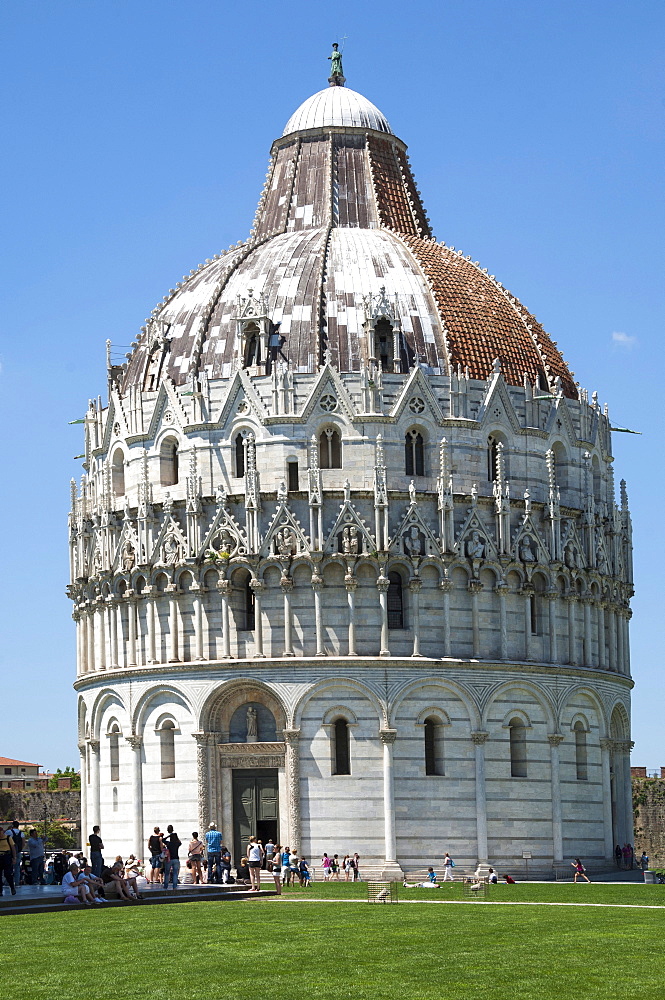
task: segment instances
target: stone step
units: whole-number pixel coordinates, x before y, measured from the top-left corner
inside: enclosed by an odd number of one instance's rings
[[[138,900],[131,903],[115,898],[109,899],[105,904],[88,906],[81,904],[63,904],[60,895],[50,895],[39,898],[38,894],[9,896],[3,895],[0,899],[0,916],[33,913],[52,912],[66,910],[106,909],[112,907],[146,905],[159,905],[184,902],[250,900],[256,898],[276,895],[274,890],[263,889],[256,893],[244,888],[238,890],[233,886],[198,887],[190,886],[180,886],[175,890],[154,889],[145,891],[143,900]]]

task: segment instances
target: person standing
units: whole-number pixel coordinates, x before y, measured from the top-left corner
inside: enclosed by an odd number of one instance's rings
[[[33,885],[44,885],[44,871],[45,855],[44,838],[39,837],[36,829],[30,829],[29,834],[29,838],[27,843],[30,859],[31,880]]]
[[[21,883],[21,870],[22,854],[24,847],[24,837],[17,819],[13,819],[11,826],[11,835],[13,839],[16,854],[14,862],[14,882],[16,887],[19,887]]]
[[[264,852],[260,842],[254,837],[250,837],[247,849],[247,855],[251,887],[251,891],[260,891],[260,872],[263,860]]]
[[[454,881],[452,873],[452,868],[454,867],[454,863],[448,852],[446,852],[444,858],[443,862],[444,872],[443,881]]]
[[[220,869],[222,838],[222,833],[216,829],[215,823],[210,823],[209,828],[205,835],[207,854],[208,883],[219,882],[222,878]]]
[[[16,895],[16,890],[14,882],[14,871],[16,855],[11,829],[4,830],[0,828],[0,896],[3,892],[3,875],[9,886],[12,895]]]
[[[645,851],[643,851],[640,860],[640,866],[643,872],[648,869],[649,862],[649,858]]]
[[[151,868],[149,882],[152,884],[158,882],[163,863],[161,856],[163,852],[163,841],[159,826],[156,826],[148,841],[148,849],[150,856],[150,862]]]
[[[271,870],[270,866],[274,856],[276,848],[271,836],[265,846],[265,865],[268,870]]]
[[[101,873],[103,865],[103,858],[102,853],[104,845],[100,836],[100,826],[93,826],[93,832],[89,836],[88,842],[90,846],[90,860],[93,874],[97,877],[101,877]]]
[[[204,844],[199,838],[198,832],[193,832],[188,851],[191,870],[194,884],[201,884],[203,881],[202,866],[202,862],[204,850]]]
[[[169,854],[169,859],[165,862],[164,881],[164,889],[169,889],[169,883],[172,883],[172,888],[177,890],[180,866],[179,853],[181,842],[172,825],[167,825],[167,836],[163,838],[165,846]]]
[[[361,881],[359,867],[360,859],[360,855],[356,852],[353,857],[354,865],[354,881]]]
[[[323,872],[323,880],[328,881],[330,876],[331,860],[325,851],[321,860],[321,865]]]

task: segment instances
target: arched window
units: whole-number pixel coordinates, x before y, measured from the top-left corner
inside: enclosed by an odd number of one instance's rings
[[[175,726],[174,722],[170,720],[166,720],[161,727],[159,731],[160,741],[161,767],[161,779],[175,778]]]
[[[424,442],[422,434],[418,431],[414,429],[407,431],[405,439],[405,474],[411,476],[425,476],[424,463]]]
[[[244,604],[245,630],[252,631],[255,629],[255,593],[251,586],[251,580],[249,577],[244,584]]]
[[[523,721],[519,717],[515,717],[509,722],[510,745],[511,777],[527,777],[526,734],[526,728]]]
[[[394,346],[393,329],[387,319],[383,318],[376,323],[374,331],[374,359],[380,364],[383,371],[389,373],[393,371]]]
[[[554,473],[556,485],[559,489],[563,490],[568,488],[568,461],[566,449],[561,442],[554,442],[551,449],[554,457]]]
[[[168,438],[162,443],[160,451],[160,482],[162,486],[174,485],[178,483],[179,479],[178,443],[173,438]]]
[[[110,768],[110,781],[119,781],[119,746],[120,730],[118,725],[114,724],[109,734]]]
[[[319,436],[319,465],[321,469],[342,469],[341,440],[339,432],[334,428],[329,427],[323,429]]]
[[[251,323],[244,329],[244,367],[247,368],[260,364],[261,360],[260,339],[260,332],[258,327],[255,323]]]
[[[246,446],[246,438],[242,433],[238,433],[235,439],[235,478],[241,478],[245,475],[246,461],[246,456],[245,452]]]
[[[488,481],[493,482],[498,478],[498,440],[493,436],[488,437],[487,450]]]
[[[443,728],[439,720],[433,717],[428,717],[424,723],[424,740],[425,762],[425,771],[426,775],[444,775],[443,741]]]
[[[117,448],[113,455],[111,472],[112,484],[112,490],[115,496],[123,496],[125,491],[124,455],[121,448]]]
[[[346,775],[350,774],[350,755],[349,728],[347,720],[343,718],[339,718],[334,721],[332,736],[333,740],[332,753],[332,773],[336,775]]]
[[[574,725],[575,745],[576,774],[577,780],[587,780],[588,776],[587,761],[587,749],[586,734],[582,722],[578,720]]]
[[[599,461],[596,455],[594,455],[592,461],[593,489],[595,502],[600,502],[601,500],[602,481]]]
[[[399,572],[393,571],[388,574],[389,584],[387,595],[387,607],[388,629],[404,629],[403,583]]]

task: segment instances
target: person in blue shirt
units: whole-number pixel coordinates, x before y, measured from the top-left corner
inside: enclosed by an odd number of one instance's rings
[[[428,867],[428,877],[429,881],[433,883],[437,881],[437,876],[432,866]]]
[[[290,881],[290,856],[291,852],[289,847],[285,847],[281,855],[281,865],[282,883],[288,885]]]
[[[208,878],[209,883],[222,881],[222,875],[220,867],[222,839],[222,833],[217,831],[215,823],[211,823],[208,830],[205,835],[207,854]]]

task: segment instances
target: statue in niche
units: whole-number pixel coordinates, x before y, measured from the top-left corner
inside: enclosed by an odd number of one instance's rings
[[[162,546],[162,561],[165,566],[173,566],[178,562],[180,554],[180,544],[173,530],[170,530],[166,536]]]
[[[220,484],[216,488],[216,504],[222,507],[226,505],[227,499],[227,494],[224,486]]]
[[[601,574],[607,574],[607,561],[600,537],[596,546],[596,567]]]
[[[359,548],[358,531],[355,525],[347,526],[343,529],[342,538],[342,548],[344,554],[353,555],[358,554]]]
[[[531,546],[532,540],[529,535],[525,535],[522,540],[520,547],[520,557],[522,562],[527,563],[535,562],[536,561],[534,553]]]
[[[411,480],[409,487],[409,496],[411,505],[416,505],[417,501],[416,496],[416,489],[415,485],[414,480]]]
[[[122,556],[122,560],[123,570],[128,573],[131,572],[134,567],[136,560],[135,551],[130,541],[127,541],[123,547]]]
[[[288,493],[285,481],[283,479],[279,484],[277,490],[277,501],[288,501]]]
[[[255,708],[250,705],[247,710],[246,717],[246,742],[249,743],[258,741],[257,727],[257,713]]]
[[[472,559],[477,560],[482,559],[484,555],[485,546],[478,531],[473,531],[471,538],[467,542],[467,556]]]
[[[236,540],[227,528],[222,528],[215,536],[213,543],[213,549],[218,552],[231,554],[236,546]]]
[[[285,527],[277,534],[276,545],[279,556],[283,558],[288,558],[293,554],[294,546],[294,537],[293,533],[288,526]]]
[[[568,542],[565,547],[564,554],[564,561],[566,566],[570,569],[576,569],[578,568],[575,548],[572,542]]]
[[[412,558],[416,558],[422,556],[422,543],[419,531],[417,525],[412,525],[409,530],[409,534],[404,537],[403,542],[405,552]]]

